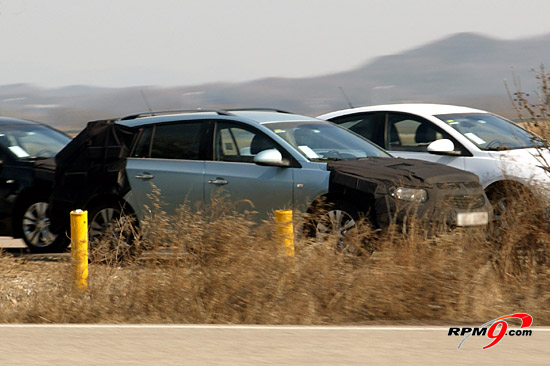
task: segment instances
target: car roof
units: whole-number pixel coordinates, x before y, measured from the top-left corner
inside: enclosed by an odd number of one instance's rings
[[[40,123],[32,121],[22,120],[14,118],[6,117],[0,117],[0,125],[13,125],[17,124],[30,125],[40,125]]]
[[[280,122],[303,121],[319,121],[319,119],[297,114],[286,112],[275,111],[251,110],[234,110],[230,112],[238,116],[247,118],[254,121],[259,123]]]
[[[273,109],[257,108],[259,109],[237,109],[205,110],[173,111],[150,112],[128,116],[121,119],[117,122],[130,127],[135,127],[149,124],[153,124],[166,122],[201,119],[208,120],[214,116],[220,119],[245,119],[250,122],[254,122],[260,124],[274,122],[307,121],[313,121],[322,122],[320,119]]]
[[[453,105],[422,103],[402,103],[400,104],[395,104],[379,105],[360,107],[337,111],[325,114],[317,117],[323,119],[329,119],[338,116],[364,112],[381,111],[401,112],[422,115],[434,115],[460,113],[488,113],[487,111],[466,107]]]

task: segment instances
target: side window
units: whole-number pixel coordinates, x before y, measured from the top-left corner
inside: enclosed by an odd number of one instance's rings
[[[143,128],[137,141],[134,149],[132,153],[132,157],[143,158],[148,158],[150,154],[152,133],[153,128],[150,126]]]
[[[350,130],[358,134],[384,148],[384,129],[385,115],[382,113],[363,113],[359,114],[351,115],[340,117],[338,117],[331,120],[332,122]]]
[[[277,147],[276,143],[262,133],[249,127],[232,123],[224,122],[218,122],[214,142],[214,160],[219,161],[242,162],[248,162],[252,163],[255,155],[261,151]]]
[[[151,151],[151,158],[191,160],[200,160],[200,145],[204,122],[188,122],[186,123],[160,124],[155,126],[153,136]]]
[[[398,151],[411,151],[426,152],[429,144],[434,141],[444,138],[454,140],[446,133],[430,122],[419,117],[405,114],[400,114],[388,113],[388,142],[389,150]]]

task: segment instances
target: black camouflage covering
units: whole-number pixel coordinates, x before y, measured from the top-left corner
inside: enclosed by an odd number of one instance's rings
[[[358,207],[366,207],[373,208],[372,217],[378,227],[383,227],[392,222],[400,223],[412,212],[421,219],[425,218],[432,221],[454,222],[453,218],[457,211],[469,210],[445,204],[454,197],[475,198],[482,202],[482,206],[474,209],[490,210],[488,201],[476,175],[472,173],[448,166],[420,160],[399,158],[368,158],[358,160],[345,160],[329,162],[326,168],[331,172],[329,184],[329,193],[344,197]],[[421,204],[406,203],[391,198],[389,194],[389,187],[425,188],[429,197],[428,202]]]
[[[126,160],[135,134],[135,129],[115,123],[115,120],[101,120],[88,123],[86,128],[82,131],[62,150],[56,156],[56,177],[52,197],[52,229],[59,228],[67,219],[68,213],[72,210],[85,208],[88,201],[96,195],[112,193],[122,197],[130,190],[125,171]]]
[[[382,184],[386,185],[390,184],[394,185],[398,183],[410,187],[423,187],[427,184],[457,182],[475,182],[479,180],[475,174],[463,171],[449,166],[416,159],[392,158],[369,158],[358,160],[344,160],[329,162],[327,168],[331,173],[331,184],[373,192],[377,185]]]

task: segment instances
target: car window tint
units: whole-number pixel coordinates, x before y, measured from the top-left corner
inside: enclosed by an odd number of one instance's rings
[[[387,134],[389,150],[400,151],[415,151],[426,152],[429,144],[436,140],[445,138],[454,141],[449,135],[433,124],[419,117],[403,114],[394,114],[390,113],[388,116],[388,134]]]
[[[140,135],[136,143],[136,145],[132,154],[132,157],[138,157],[142,158],[145,157],[149,157],[151,145],[152,127],[147,127],[142,130]]]
[[[384,147],[384,125],[385,117],[383,113],[363,113],[359,114],[356,114],[349,116],[338,117],[330,120],[332,122],[350,130],[362,136],[375,143],[379,146]]]
[[[262,133],[247,126],[224,122],[219,122],[217,125],[214,150],[214,160],[221,161],[244,162],[248,162],[252,163],[255,155],[261,151],[274,148],[277,148],[276,143]]]
[[[152,148],[151,149],[151,158],[174,159],[195,160],[199,160],[201,135],[203,122],[187,122],[189,123],[167,124],[163,124],[155,126]]]
[[[0,134],[0,144],[7,149],[10,153],[18,158],[30,158],[34,157],[43,158],[53,157],[70,141],[69,137],[60,132],[42,125],[11,125],[7,124],[2,126],[2,130]]]

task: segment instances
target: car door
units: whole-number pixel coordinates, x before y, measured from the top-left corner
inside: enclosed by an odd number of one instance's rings
[[[278,209],[291,208],[293,204],[293,167],[263,166],[254,163],[254,156],[261,151],[274,148],[280,151],[284,158],[287,154],[276,142],[259,130],[248,125],[236,122],[226,121],[217,121],[213,134],[212,160],[206,161],[204,178],[205,198],[207,202],[217,195],[224,194],[229,194],[230,201],[236,204],[236,210],[251,210],[259,212],[259,218],[264,218],[270,213]]]
[[[460,144],[447,133],[429,121],[421,117],[405,113],[388,112],[386,118],[386,146],[392,155],[405,158],[425,160],[455,167],[464,170],[466,151]],[[439,139],[448,139],[454,142],[456,155],[444,155],[429,153],[427,148],[430,143]]]
[[[204,202],[204,189],[203,182],[205,163],[202,150],[204,138],[210,122],[201,120],[192,120],[154,125],[143,128],[131,155],[127,160],[126,170],[131,188],[128,198],[128,202],[143,215],[143,208],[145,204],[151,207],[150,195],[153,191],[153,187],[157,187],[160,191],[161,198],[164,203],[163,209],[169,213],[173,213],[183,202],[192,205]]]
[[[17,186],[28,186],[29,182],[28,182],[31,163],[26,168],[17,163],[14,159],[7,154],[1,146],[0,148],[0,236],[12,235],[12,224],[14,209],[14,201],[19,190]]]

